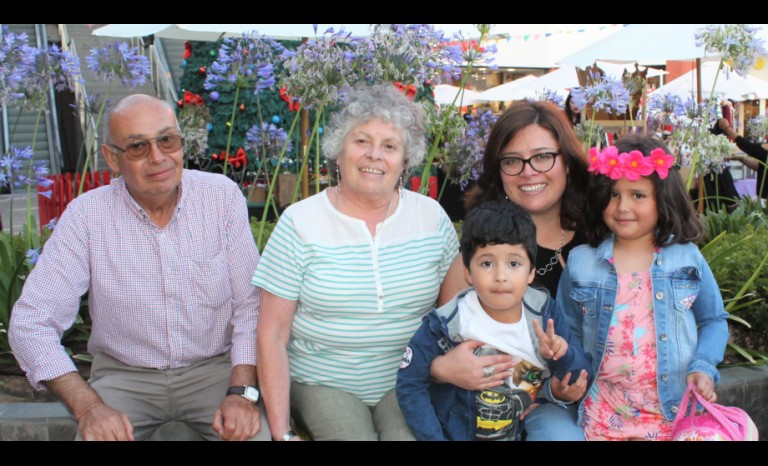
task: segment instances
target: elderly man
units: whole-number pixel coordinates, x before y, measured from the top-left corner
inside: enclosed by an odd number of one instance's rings
[[[149,95],[131,95],[123,99],[110,111],[102,153],[113,171],[122,175],[109,185],[81,195],[67,207],[29,278],[11,316],[10,340],[15,356],[35,389],[50,389],[63,401],[78,422],[78,440],[146,440],[161,424],[173,420],[186,423],[204,438],[232,440],[271,439],[256,388],[256,334],[259,294],[249,281],[260,256],[250,231],[245,200],[236,185],[224,176],[183,169],[182,140],[173,107]],[[90,382],[83,381],[59,340],[76,318],[81,298],[88,291],[92,328],[88,349],[93,356]]]

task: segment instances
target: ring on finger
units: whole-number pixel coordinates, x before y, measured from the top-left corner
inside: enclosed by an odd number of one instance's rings
[[[483,369],[483,373],[484,377],[490,377],[494,375],[495,373],[495,368],[491,365],[487,366],[486,365]]]

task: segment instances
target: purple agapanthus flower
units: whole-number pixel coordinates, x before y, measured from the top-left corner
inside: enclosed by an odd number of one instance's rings
[[[98,77],[102,77],[106,82],[120,81],[124,86],[135,87],[144,84],[151,72],[148,59],[139,53],[139,47],[130,48],[126,42],[117,41],[108,44],[101,48],[92,48],[86,59],[88,68]]]
[[[32,58],[31,53],[32,47],[28,45],[26,33],[15,34],[9,31],[8,25],[3,25],[0,35],[0,106],[5,105],[15,100],[23,97],[23,92],[19,88],[26,77],[29,73],[29,68]]]
[[[49,172],[45,161],[33,159],[33,152],[30,146],[22,149],[11,146],[8,154],[0,158],[0,172],[2,172],[2,176],[0,176],[0,186],[9,186],[13,188],[19,188],[30,187],[36,185],[45,188],[49,187],[53,184],[47,177]]]
[[[750,68],[754,63],[758,56],[767,54],[763,41],[756,36],[757,28],[751,27],[745,24],[718,24],[708,26],[697,31],[695,38],[697,46],[704,46],[706,51],[722,55],[722,61],[728,63],[738,75],[743,76],[747,75]]]
[[[27,250],[26,255],[26,257],[30,264],[34,266],[39,258],[40,254],[40,248],[36,249],[31,249]]]
[[[272,124],[262,123],[262,126],[254,125],[247,131],[245,149],[253,152],[262,163],[268,161],[276,163],[287,139],[288,141],[285,151],[289,153],[292,149],[292,144],[284,130]]]
[[[327,33],[322,36],[302,43],[295,51],[284,50],[283,55],[285,73],[281,78],[280,86],[285,87],[289,95],[299,100],[304,108],[310,109],[328,104],[336,104],[347,89],[357,82],[366,62],[367,39],[351,38],[342,28],[339,32]]]
[[[489,110],[470,117],[469,116],[462,136],[454,141],[445,143],[444,151],[449,159],[457,162],[458,166],[452,179],[464,189],[471,180],[477,180],[483,171],[483,157],[490,130],[498,118]]]
[[[45,226],[48,230],[53,231],[55,228],[58,221],[58,217],[54,217],[56,218],[51,219]]]
[[[52,84],[57,91],[69,90],[74,91],[76,82],[81,81],[79,58],[67,51],[63,51],[55,44],[48,47],[32,48],[30,52],[30,63],[28,69],[28,74],[22,83],[25,98],[23,102],[26,108],[42,108],[47,102],[48,90]]]
[[[584,108],[590,104],[594,110],[603,110],[610,114],[613,113],[621,114],[625,113],[629,102],[630,95],[623,82],[619,79],[612,78],[608,76],[594,74],[590,72],[587,86],[580,87],[572,90],[572,95],[574,103],[578,108]]]
[[[280,61],[280,54],[285,50],[281,44],[264,36],[257,36],[255,32],[246,34],[239,38],[226,38],[218,52],[217,59],[211,64],[203,87],[210,91],[225,85],[236,86],[245,89],[253,89],[257,95],[260,91],[273,88],[275,84],[274,71],[274,65]]]

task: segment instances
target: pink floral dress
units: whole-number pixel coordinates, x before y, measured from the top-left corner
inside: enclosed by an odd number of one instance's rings
[[[657,356],[650,271],[618,274],[619,289],[607,338],[605,351],[599,373],[584,402],[584,429],[587,440],[628,440],[632,439],[667,440],[671,438],[671,422],[665,419],[661,410],[657,388]]]

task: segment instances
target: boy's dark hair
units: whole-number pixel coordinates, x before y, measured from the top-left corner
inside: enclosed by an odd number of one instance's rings
[[[522,245],[526,251],[531,264],[531,268],[535,268],[535,260],[537,248],[536,237],[536,227],[529,213],[514,202],[504,199],[498,199],[485,202],[478,205],[468,212],[464,220],[460,244],[464,264],[468,269],[471,260],[478,248],[494,244]]]
[[[697,242],[703,238],[703,227],[688,195],[678,170],[673,167],[665,179],[660,179],[655,170],[649,177],[654,185],[658,216],[657,227],[654,241],[656,246],[661,246],[678,243]],[[587,212],[585,222],[587,226],[586,239],[591,246],[596,247],[612,233],[603,220],[603,212],[610,202],[611,194],[615,181],[604,175],[593,175],[587,201]],[[671,153],[663,142],[650,136],[628,134],[616,141],[615,145],[619,153],[637,150],[648,156],[653,149],[660,148],[667,153]]]

